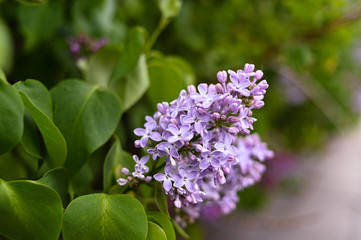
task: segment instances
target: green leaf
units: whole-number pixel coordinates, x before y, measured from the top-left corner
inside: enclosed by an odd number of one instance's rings
[[[156,204],[158,207],[161,213],[169,217],[168,206],[167,199],[164,193],[163,194],[162,186],[160,184],[156,184],[155,195],[155,200]]]
[[[61,229],[63,210],[60,198],[54,190],[48,187],[32,181],[16,181],[6,182],[0,179],[0,234],[10,239],[16,240],[29,239],[39,240],[43,239],[45,240],[58,239]]]
[[[140,27],[134,27],[130,32],[127,41],[126,45],[116,64],[111,76],[111,81],[119,81],[128,73],[135,67],[142,52],[145,42],[145,30]]]
[[[162,16],[165,18],[170,18],[174,17],[178,15],[182,5],[182,1],[180,0],[159,0],[159,6],[162,13]]]
[[[178,97],[181,90],[186,88],[186,85],[182,75],[179,69],[164,57],[160,57],[150,60],[148,68],[149,72],[149,76],[151,84],[147,93],[149,97],[153,104],[157,104],[157,103],[165,101],[169,102],[172,101]]]
[[[52,120],[53,116],[52,111],[52,105],[51,98],[49,92],[45,86],[41,82],[34,80],[27,80],[24,82],[17,82],[14,86],[18,91],[21,96],[26,109],[27,109],[30,114],[38,127],[43,137],[48,154],[47,160],[50,167],[59,167],[63,166],[66,158],[67,150],[65,139],[59,130],[55,125]]]
[[[65,211],[63,225],[63,234],[64,240],[73,240],[83,239],[92,240],[105,239],[109,240],[116,239],[123,239],[142,240],[146,239],[147,231],[147,218],[141,204],[134,198],[127,195],[120,194],[118,195],[96,194],[92,194],[79,197],[71,202]]]
[[[127,110],[137,102],[145,93],[149,86],[149,80],[147,66],[146,57],[143,53],[139,58],[137,63],[134,69],[129,73],[120,81],[112,81],[109,87],[114,90],[120,98],[123,107],[123,111]]]
[[[77,80],[63,81],[50,91],[53,99],[54,111],[54,122],[59,128],[66,140],[68,148],[68,156],[65,165],[74,175],[87,161],[91,153],[104,144],[109,139],[116,129],[120,118],[121,107],[118,98],[113,94],[102,87]]]
[[[48,0],[17,0],[21,3],[25,5],[34,6],[41,5],[47,3]]]
[[[4,71],[8,72],[10,69],[12,65],[13,61],[13,40],[12,40],[10,31],[7,25],[3,22],[1,18],[0,19],[0,81],[4,81],[4,79],[6,83],[6,78],[4,74],[1,70],[1,67]]]
[[[62,6],[60,1],[50,1],[50,3],[35,7],[20,5],[18,12],[19,25],[21,33],[24,37],[25,43],[25,49],[29,51],[41,43],[51,40],[55,36],[55,32],[60,25],[61,25],[63,16]],[[40,3],[40,1],[30,0],[25,1],[28,2],[36,2]]]
[[[102,86],[108,86],[109,81],[111,77],[112,72],[121,53],[119,49],[111,46],[105,46],[89,58],[89,59],[85,67],[84,76],[85,80],[88,82],[101,85]]]
[[[69,197],[68,190],[69,183],[70,177],[69,173],[66,169],[62,168],[57,168],[49,171],[41,178],[37,181],[37,182],[50,187],[56,191],[61,198],[64,206],[67,202]]]
[[[158,224],[158,226],[159,224],[166,234],[168,240],[174,240],[176,239],[175,232],[173,226],[171,222],[166,215],[164,215],[160,212],[147,212],[147,214],[148,220]]]
[[[21,99],[19,95],[15,89],[11,86],[1,81],[0,82],[0,129],[0,155],[14,148],[21,139],[23,132],[23,125],[24,107]]]
[[[36,124],[28,111],[25,111],[24,120],[24,129],[23,136],[21,142],[21,144],[26,152],[32,156],[38,159],[42,159],[41,152],[41,146],[40,141],[41,143],[41,138],[38,132],[38,128],[37,128]]]
[[[104,192],[108,192],[110,188],[114,183],[117,178],[121,177],[121,169],[124,167],[129,168],[127,169],[132,170],[134,167],[135,163],[132,157],[132,155],[125,151],[121,149],[120,142],[118,138],[119,137],[114,136],[115,140],[106,157],[104,164],[103,180],[103,184]]]
[[[24,163],[20,161],[19,161],[18,157],[11,153],[12,152],[8,152],[0,156],[0,178],[4,179],[5,180],[10,180],[23,179],[27,178],[27,170]]]
[[[177,68],[182,75],[184,81],[187,86],[190,85],[195,84],[195,76],[194,71],[191,65],[184,59],[178,56],[168,56],[166,58],[169,63],[176,68]]]
[[[163,229],[158,225],[152,222],[148,221],[148,229],[147,240],[167,240],[167,237]]]
[[[0,67],[0,81],[5,82],[3,83],[8,83],[7,80],[6,76],[2,69]]]

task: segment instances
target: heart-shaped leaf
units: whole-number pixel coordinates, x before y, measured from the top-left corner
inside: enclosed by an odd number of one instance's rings
[[[0,234],[12,240],[20,240],[24,239],[33,240],[54,240],[58,239],[60,233],[62,221],[63,211],[61,200],[57,193],[52,189],[48,187],[32,181],[16,181],[6,182],[0,179]]]
[[[174,229],[172,224],[169,218],[165,215],[164,215],[160,212],[147,212],[147,214],[148,220],[153,222],[156,223],[161,226],[161,227],[164,231],[166,235],[168,240],[175,240],[176,238]]]
[[[120,194],[116,195],[100,194],[92,194],[79,197],[71,202],[65,211],[63,225],[63,234],[64,240],[76,240],[80,239],[95,240],[101,239],[114,240],[130,239],[135,240],[145,240],[147,233],[147,218],[144,210],[141,204],[134,198],[127,195]]]
[[[25,80],[27,81],[17,83],[13,86],[17,89],[21,96],[26,109],[27,109],[30,114],[38,127],[43,137],[46,148],[48,152],[48,156],[46,159],[48,162],[50,167],[59,167],[63,166],[66,158],[67,150],[65,139],[59,130],[55,125],[52,120],[53,116],[52,109],[52,104],[50,94],[46,87],[40,82],[35,80]]]
[[[23,133],[24,115],[24,108],[23,103],[19,95],[15,89],[10,85],[2,81],[0,81],[0,129],[0,155],[14,148],[21,139]]]
[[[68,155],[65,165],[70,171],[74,175],[87,161],[91,153],[104,144],[112,135],[116,129],[120,118],[121,107],[119,100],[114,94],[103,88],[97,85],[93,85],[79,80],[68,80],[62,82],[51,91],[51,95],[53,99],[54,111],[54,121],[64,136],[66,140],[68,148]]]
[[[163,229],[158,225],[152,222],[148,221],[148,229],[147,240],[167,240],[167,237]]]

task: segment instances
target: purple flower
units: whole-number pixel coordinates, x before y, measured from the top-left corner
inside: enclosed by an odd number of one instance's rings
[[[185,185],[187,190],[191,192],[194,192],[196,189],[196,184],[191,180],[193,180],[197,177],[198,173],[195,171],[188,171],[185,169],[181,167],[178,170],[179,174],[175,174],[174,176],[175,182],[174,186],[178,188],[180,188],[184,185]]]
[[[133,155],[133,158],[136,163],[134,168],[135,168],[136,171],[140,173],[144,173],[149,171],[149,170],[148,166],[144,165],[148,162],[149,158],[149,155],[145,156],[143,156],[140,160],[139,157],[137,155]]]
[[[167,141],[170,143],[174,143],[178,141],[182,142],[183,143],[189,141],[193,138],[194,133],[192,131],[188,131],[190,130],[190,125],[184,125],[179,128],[175,125],[173,124],[169,124],[168,127],[167,131],[172,134],[168,137],[167,136]]]
[[[213,206],[225,215],[234,209],[238,200],[237,195],[238,191],[253,184],[259,180],[265,170],[264,161],[272,156],[272,151],[268,150],[266,144],[261,142],[258,136],[254,135],[239,138],[239,134],[248,135],[256,119],[252,117],[253,110],[265,106],[263,101],[268,85],[265,80],[261,80],[263,73],[259,70],[255,71],[254,64],[246,64],[243,70],[229,71],[229,81],[227,71],[221,71],[216,74],[219,82],[215,85],[199,84],[197,88],[193,85],[181,91],[178,98],[169,104],[165,102],[157,104],[158,111],[151,117],[147,115],[144,129],[138,128],[133,132],[140,137],[135,143],[137,147],[142,147],[152,156],[153,160],[163,157],[164,171],[155,174],[154,179],[162,183],[165,193],[180,211],[185,213],[189,220],[198,218],[202,209],[208,206]],[[135,181],[140,178],[146,181],[145,173],[150,170],[145,165],[148,159],[136,159],[135,172],[131,173],[134,177],[128,181]]]
[[[158,181],[163,181],[163,188],[167,191],[165,192],[169,192],[172,187],[172,167],[170,165],[166,165],[164,169],[164,174],[162,173],[158,173],[154,175],[154,178]]]
[[[232,83],[230,83],[230,88],[235,91],[240,93],[244,96],[249,97],[250,95],[250,91],[247,89],[246,88],[250,86],[251,83],[250,82],[247,76],[247,74],[240,70],[237,71],[237,73],[231,70],[227,70],[230,75],[230,79]]]
[[[140,145],[141,147],[145,147],[149,138],[155,141],[161,141],[162,139],[161,135],[157,132],[153,131],[156,127],[156,122],[154,121],[150,122],[147,122],[145,125],[145,129],[141,128],[136,128],[134,131],[135,135],[139,136],[143,136],[142,137],[140,141]]]

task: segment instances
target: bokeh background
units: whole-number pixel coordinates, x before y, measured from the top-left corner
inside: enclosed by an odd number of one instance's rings
[[[216,73],[221,70],[242,68],[245,63],[252,63],[262,70],[270,86],[265,99],[266,107],[253,113],[258,120],[254,125],[255,129],[275,152],[275,158],[268,162],[268,169],[261,183],[240,193],[239,212],[216,222],[204,220],[189,229],[194,239],[219,239],[224,233],[230,239],[270,239],[274,235],[276,239],[298,239],[294,236],[306,237],[312,234],[320,239],[357,239],[358,233],[349,234],[360,214],[353,220],[335,235],[332,230],[340,229],[340,222],[323,223],[323,219],[352,218],[344,213],[354,209],[318,216],[317,208],[331,202],[337,202],[337,206],[350,204],[337,200],[339,195],[346,196],[345,189],[361,179],[355,171],[354,183],[345,181],[327,194],[321,190],[335,185],[333,181],[342,182],[343,176],[353,176],[351,171],[361,170],[357,153],[360,143],[358,136],[359,116],[361,109],[361,24],[361,2],[356,0],[222,0],[184,0],[178,12],[165,20],[156,0],[49,0],[46,4],[38,6],[28,6],[13,0],[1,0],[0,5],[0,66],[6,73],[10,83],[31,78],[41,80],[49,89],[65,78],[92,79],[106,75],[107,61],[113,57],[112,53],[128,47],[127,38],[129,31],[140,25],[154,44],[147,49],[147,67],[151,80],[149,88],[122,116],[122,124],[118,131],[124,149],[130,152],[134,151],[132,129],[142,125],[145,115],[153,113],[157,102],[174,100],[182,88],[191,83],[216,83]],[[0,160],[0,173],[3,178],[27,178],[27,168],[14,160],[12,173],[8,172],[10,168],[2,156]],[[315,191],[326,197],[318,200],[306,197]],[[352,192],[350,196],[356,203],[360,192]],[[322,188],[312,188],[318,180],[323,182]],[[299,210],[308,200],[312,207]],[[88,181],[94,186],[95,177]],[[237,230],[229,231],[227,224]],[[334,171],[336,175],[326,175]],[[331,204],[330,209],[336,208]]]

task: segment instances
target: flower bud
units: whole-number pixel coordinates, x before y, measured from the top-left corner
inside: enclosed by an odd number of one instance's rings
[[[232,116],[228,117],[227,121],[230,122],[235,123],[239,121],[239,118],[235,116]]]
[[[255,65],[254,64],[250,64],[246,63],[244,68],[244,72],[246,73],[250,73],[254,71],[255,67]]]
[[[128,175],[130,173],[129,169],[124,167],[124,169],[123,167],[121,171],[124,175]]]
[[[257,70],[255,73],[255,76],[254,77],[258,80],[260,80],[263,76],[263,72],[261,70]]]
[[[220,83],[225,83],[227,80],[227,72],[223,70],[224,71],[219,71],[217,74],[217,78]]]
[[[147,182],[153,181],[152,180],[152,176],[146,176],[144,180]]]
[[[215,86],[217,92],[222,93],[223,93],[223,89],[224,90],[221,84],[219,83],[218,82]]]
[[[237,128],[233,127],[229,127],[228,130],[229,133],[233,135],[236,135],[239,131]]]
[[[194,93],[196,93],[197,92],[195,86],[193,85],[191,85],[187,87],[188,92],[189,94]]]
[[[225,121],[227,118],[227,116],[225,115],[221,115],[220,119],[221,117],[221,120]]]
[[[219,119],[220,118],[220,114],[217,112],[215,112],[211,114],[211,118],[214,119]]]
[[[141,147],[140,144],[140,140],[135,140],[135,146],[136,148],[140,148]]]

